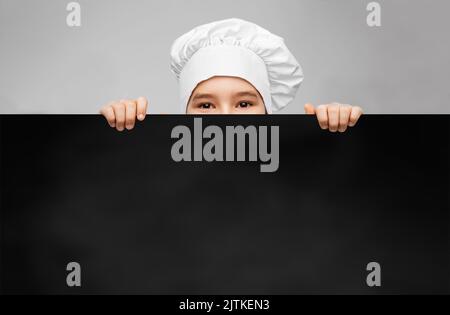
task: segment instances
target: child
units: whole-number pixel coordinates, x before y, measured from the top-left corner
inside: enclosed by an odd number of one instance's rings
[[[301,66],[285,45],[283,39],[252,23],[237,19],[229,19],[200,26],[178,38],[171,47],[171,69],[178,79],[180,90],[180,112],[188,114],[271,114],[287,106],[294,98],[303,80],[303,74]],[[316,115],[321,128],[333,132],[345,132],[347,128],[355,126],[362,114],[362,108],[343,104],[333,103],[316,107],[310,104],[305,105],[305,114]],[[136,120],[143,121],[146,115],[148,102],[142,97],[135,100],[124,100],[112,102],[101,109],[101,113],[112,127],[119,131],[134,129]]]

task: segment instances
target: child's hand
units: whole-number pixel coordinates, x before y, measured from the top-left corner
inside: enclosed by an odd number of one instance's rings
[[[363,114],[363,110],[359,107],[335,103],[330,104],[318,106],[316,109],[312,104],[305,104],[305,110],[306,114],[311,115],[316,115],[320,126],[324,130],[329,130],[334,133],[338,131],[342,133],[346,131],[350,127],[354,127],[357,123],[359,119]]]
[[[126,129],[131,130],[135,127],[136,118],[140,121],[144,121],[147,111],[147,107],[148,103],[146,98],[141,97],[136,100],[124,100],[112,102],[102,108],[100,112],[106,119],[111,128],[115,128],[120,132]]]

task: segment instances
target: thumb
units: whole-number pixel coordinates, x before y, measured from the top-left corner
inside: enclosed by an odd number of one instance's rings
[[[304,106],[305,112],[308,115],[315,115],[316,112],[314,106],[312,104],[308,103]]]

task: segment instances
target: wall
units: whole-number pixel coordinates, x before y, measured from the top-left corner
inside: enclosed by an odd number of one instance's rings
[[[177,113],[177,84],[169,69],[169,50],[173,39],[197,25],[223,18],[238,17],[252,21],[285,38],[289,47],[303,65],[306,79],[295,101],[283,113],[302,113],[305,101],[317,104],[335,101],[359,105],[368,113],[450,113],[448,83],[450,44],[446,30],[450,29],[447,13],[450,9],[450,2],[443,0],[411,0],[379,1],[382,7],[382,28],[369,28],[366,23],[368,1],[360,0],[284,0],[280,1],[258,0],[235,1],[201,0],[178,1],[174,0],[156,1],[80,0],[82,11],[82,26],[78,30],[66,26],[66,1],[0,0],[0,113],[97,113],[101,106],[111,100],[144,96],[150,98],[150,113]]]

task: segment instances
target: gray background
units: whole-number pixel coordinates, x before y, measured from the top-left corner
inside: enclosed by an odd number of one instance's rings
[[[149,113],[177,113],[177,83],[169,69],[169,49],[174,39],[197,25],[224,18],[237,17],[252,21],[285,38],[288,46],[301,62],[305,72],[305,81],[295,101],[282,113],[302,113],[305,101],[317,104],[335,101],[362,106],[367,113],[450,113],[449,98],[450,44],[448,31],[450,27],[450,0],[404,0],[378,1],[382,6],[382,28],[369,28],[366,23],[368,0],[246,0],[240,1],[208,0],[166,0],[162,1],[124,0],[79,0],[82,7],[82,28],[69,28],[66,24],[66,6],[69,0],[0,0],[0,113],[75,113],[84,114],[97,113],[101,106],[111,100],[147,96],[151,102]]]

